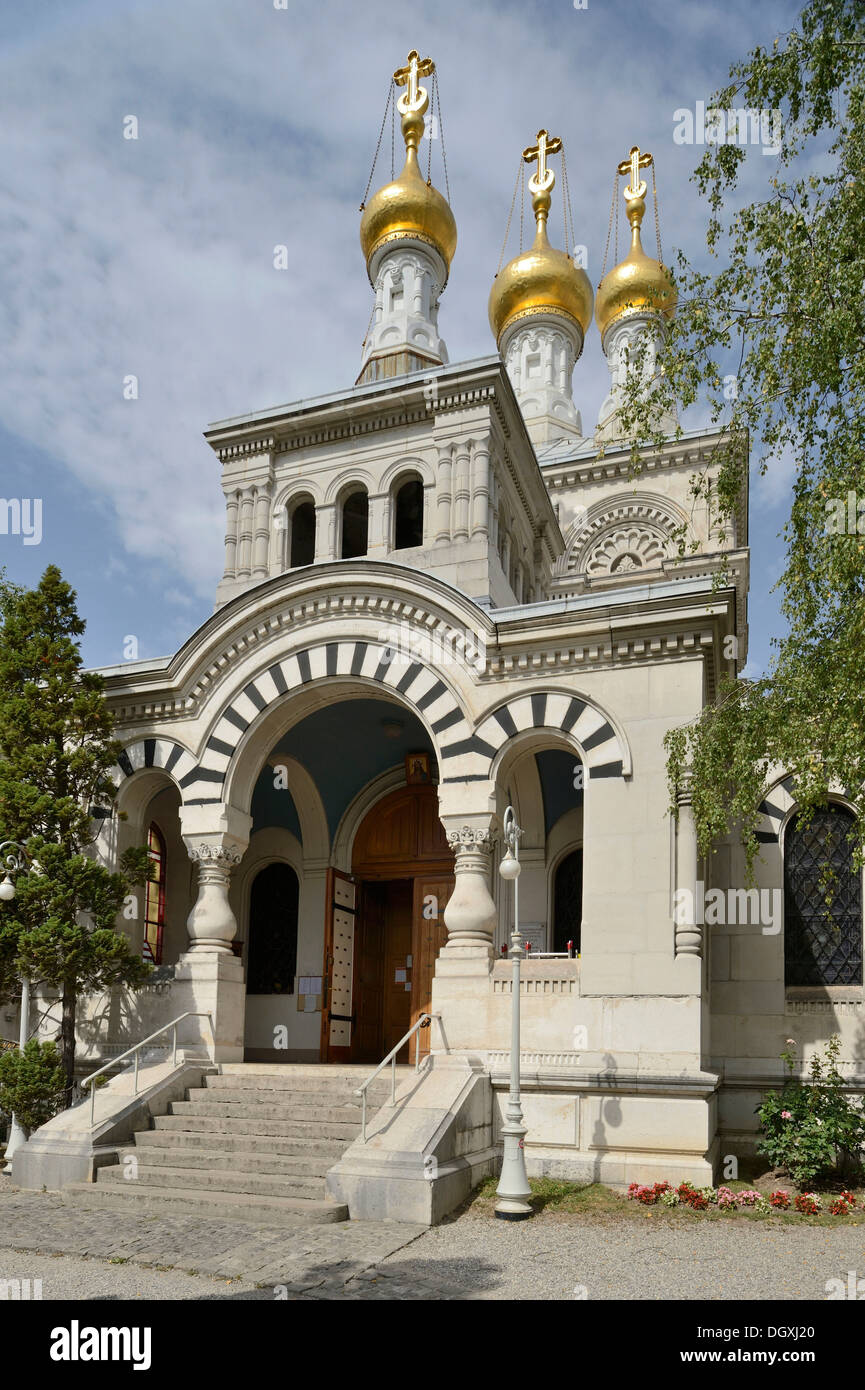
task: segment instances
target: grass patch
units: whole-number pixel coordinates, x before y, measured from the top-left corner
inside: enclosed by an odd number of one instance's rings
[[[528,1181],[532,1193],[529,1201],[536,1215],[546,1214],[607,1220],[692,1222],[703,1221],[734,1223],[745,1221],[788,1225],[835,1226],[865,1225],[865,1210],[859,1209],[846,1216],[834,1216],[827,1210],[835,1190],[820,1190],[819,1195],[826,1210],[814,1215],[779,1210],[763,1213],[742,1207],[733,1212],[711,1207],[703,1211],[695,1211],[686,1206],[668,1207],[659,1202],[651,1207],[628,1198],[626,1192],[616,1190],[599,1183],[582,1184],[547,1178],[533,1178]],[[498,1177],[490,1177],[480,1184],[461,1211],[485,1217],[493,1215]],[[790,1192],[792,1200],[798,1190],[793,1183],[773,1178],[773,1182],[733,1180],[723,1184],[735,1192],[756,1187],[767,1193],[782,1188]],[[856,1187],[854,1191],[859,1203],[865,1202],[865,1191]]]

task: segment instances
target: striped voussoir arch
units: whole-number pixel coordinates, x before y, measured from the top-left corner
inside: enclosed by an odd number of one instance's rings
[[[781,825],[788,812],[795,802],[793,778],[788,777],[773,787],[758,808],[762,820],[754,835],[759,843],[779,843]]]
[[[196,760],[189,752],[174,741],[150,736],[126,747],[120,754],[111,775],[116,786],[141,769],[158,769],[168,773],[182,788],[186,778],[196,767]]]
[[[590,778],[617,778],[624,775],[625,752],[615,731],[603,713],[586,700],[560,693],[537,693],[513,698],[491,713],[478,727],[477,736],[489,750],[490,763],[506,742],[517,734],[533,729],[550,728],[572,734],[584,751]]]
[[[237,693],[219,715],[200,761],[180,779],[185,804],[197,804],[221,800],[221,795],[215,795],[223,786],[232,757],[243,735],[263,711],[290,693],[330,676],[363,677],[401,694],[425,720],[438,741],[443,781],[448,760],[472,745],[471,730],[453,694],[443,681],[423,663],[404,658],[384,643],[344,639],[311,646],[269,666]],[[457,740],[446,747],[445,738]]]

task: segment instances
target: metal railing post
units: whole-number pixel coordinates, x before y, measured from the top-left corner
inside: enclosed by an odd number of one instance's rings
[[[139,1060],[140,1050],[136,1049],[134,1056],[134,1092],[136,1095],[138,1090],[139,1070]]]
[[[177,1022],[175,1021],[173,1025],[173,1041],[172,1064],[176,1066],[177,1056]]]

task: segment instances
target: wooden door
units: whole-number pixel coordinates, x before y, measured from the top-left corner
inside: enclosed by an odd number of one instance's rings
[[[356,1020],[351,1058],[353,1062],[379,1062],[384,1054],[382,1050],[382,1034],[384,950],[387,915],[387,884],[366,882],[360,885],[355,973],[355,1014]]]
[[[437,955],[447,942],[447,931],[444,921],[444,910],[454,888],[454,875],[418,876],[414,880],[413,929],[413,978],[411,1024],[415,1023],[422,1013],[429,1013],[431,1006],[432,983]],[[431,1045],[440,1046],[440,1037],[433,1022],[430,1027],[419,1031],[421,1057],[429,1052]],[[411,1051],[412,1061],[415,1056],[413,1039]]]
[[[413,969],[412,946],[413,886],[411,880],[397,880],[378,885],[386,890],[385,901],[384,964],[382,994],[382,1058],[386,1055],[408,1031],[411,1024],[411,1008]],[[404,1048],[398,1056],[398,1061],[405,1061],[409,1053]]]
[[[326,895],[324,985],[326,996],[322,1013],[322,1035],[321,1054],[324,1061],[349,1061],[351,1056],[354,992],[356,889],[352,878],[334,869],[328,869]]]

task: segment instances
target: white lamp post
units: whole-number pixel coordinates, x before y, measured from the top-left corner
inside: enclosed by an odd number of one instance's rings
[[[531,1194],[526,1171],[523,1141],[526,1132],[520,1103],[520,963],[523,953],[519,929],[518,880],[520,872],[519,857],[519,838],[523,832],[516,822],[513,808],[508,806],[503,819],[503,833],[507,851],[499,869],[502,879],[514,882],[514,927],[511,936],[511,957],[513,964],[510,1087],[505,1119],[502,1129],[504,1152],[495,1208],[496,1217],[509,1220],[526,1219],[534,1214],[527,1200]]]
[[[27,865],[27,858],[22,846],[13,841],[0,844],[0,855],[11,849],[16,852],[6,854],[6,873],[0,884],[0,901],[7,902],[14,899],[16,893],[13,873],[24,871]],[[30,981],[22,977],[19,1031],[19,1049],[22,1054],[28,1038],[30,1002]],[[15,1151],[27,1141],[27,1134],[13,1112],[11,1119],[10,1135],[5,1152],[6,1162],[3,1171],[8,1174],[13,1170],[11,1160]]]

